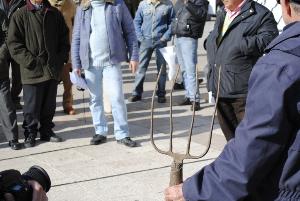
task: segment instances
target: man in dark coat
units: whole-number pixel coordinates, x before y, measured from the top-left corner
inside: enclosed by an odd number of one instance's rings
[[[20,103],[20,98],[19,96],[22,90],[22,86],[20,72],[20,67],[18,63],[16,62],[8,55],[9,59],[9,64],[11,67],[11,73],[12,71],[11,79],[12,83],[11,90],[11,94],[12,100],[16,109],[22,109],[22,105]],[[0,9],[2,9],[5,13],[9,21],[10,21],[12,14],[17,10],[22,7],[26,4],[26,0],[0,0]]]
[[[9,57],[9,52],[6,43],[7,29],[8,23],[6,15],[4,11],[0,9],[0,117],[1,127],[8,141],[9,146],[14,150],[17,150],[22,148],[21,144],[18,141],[18,129],[16,112],[11,96],[10,90],[9,69],[8,59]]]
[[[241,123],[236,130],[236,137],[228,142],[223,151],[217,159],[180,185],[168,188],[165,192],[166,201],[200,201],[235,201],[239,200],[256,201],[300,201],[300,102],[300,7],[300,0],[281,0],[284,23],[288,24],[280,35],[269,44],[265,51],[266,55],[261,58],[253,68],[249,82],[249,91],[247,99],[245,116]]]
[[[213,31],[209,35],[206,41],[207,56],[209,69],[208,76],[208,91],[212,91],[215,98],[217,95],[217,88],[219,80],[219,72],[221,68],[219,98],[217,106],[219,123],[227,141],[234,137],[234,133],[237,126],[243,118],[245,110],[245,103],[248,90],[248,80],[253,67],[259,57],[261,57],[266,46],[278,35],[277,24],[273,16],[272,12],[257,2],[250,0],[223,0],[224,8],[218,14]]]
[[[57,85],[63,66],[68,60],[68,55],[70,47],[69,40],[69,31],[62,15],[56,8],[52,7],[47,0],[27,0],[27,4],[23,7],[14,13],[9,26],[8,37],[8,47],[14,60],[20,64],[21,75],[23,86],[24,96],[24,120],[23,124],[25,139],[25,146],[30,147],[35,146],[35,140],[38,129],[38,123],[40,123],[40,140],[45,141],[50,141],[59,142],[63,140],[52,131],[54,124],[52,121],[55,113],[56,105]]]

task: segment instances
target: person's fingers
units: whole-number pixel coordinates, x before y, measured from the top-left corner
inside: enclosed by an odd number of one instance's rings
[[[29,182],[28,180],[29,186],[30,184],[33,190],[33,194],[32,201],[43,201],[42,198],[43,193],[45,193],[42,186],[37,182],[32,180],[30,180]]]
[[[45,191],[43,191],[41,199],[41,201],[48,201],[48,198]]]
[[[5,201],[15,201],[14,196],[13,195],[9,193],[5,193],[4,196]]]

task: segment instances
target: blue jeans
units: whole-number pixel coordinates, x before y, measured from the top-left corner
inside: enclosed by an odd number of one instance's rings
[[[159,50],[159,48],[163,48],[168,44],[164,43],[156,43],[151,40],[145,39],[147,40],[142,41],[140,45],[140,49],[139,56],[140,60],[139,67],[136,73],[135,78],[135,84],[133,92],[133,96],[142,96],[143,90],[143,85],[145,78],[146,73],[152,54],[155,49],[156,59],[157,71],[158,73],[162,67],[162,70],[160,78],[158,84],[158,88],[155,94],[159,97],[164,97],[166,93],[165,89],[166,83],[167,74],[166,71],[166,63],[162,55]]]
[[[112,113],[114,121],[114,132],[116,140],[122,139],[129,136],[129,133],[127,117],[127,110],[126,105],[124,100],[123,87],[122,75],[121,70],[121,65],[116,65],[101,67],[97,67],[91,66],[89,69],[85,70],[85,76],[90,93],[90,108],[95,129],[95,134],[100,134],[106,136],[108,131],[107,123],[104,112],[103,95],[103,87],[109,88],[108,92],[112,108]]]
[[[187,37],[178,37],[180,38],[176,38],[176,53],[178,61],[183,77],[184,84],[185,88],[185,97],[190,99],[192,101],[200,102],[200,96],[198,84],[196,79],[197,67],[196,69],[197,60],[197,56],[198,40],[193,38]]]

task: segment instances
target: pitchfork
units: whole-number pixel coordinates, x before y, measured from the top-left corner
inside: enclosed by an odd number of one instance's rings
[[[170,137],[169,150],[165,151],[157,147],[154,141],[153,121],[154,119],[154,102],[155,92],[157,88],[159,79],[161,75],[162,67],[159,73],[156,82],[155,89],[153,92],[151,106],[151,142],[156,151],[160,152],[159,153],[167,155],[173,158],[173,161],[171,165],[170,181],[169,186],[177,185],[183,182],[183,161],[186,159],[199,159],[203,157],[208,153],[211,143],[213,126],[216,112],[216,108],[218,100],[220,82],[218,82],[217,95],[214,111],[211,122],[209,137],[208,143],[204,152],[197,156],[191,155],[190,152],[190,148],[193,130],[195,115],[195,101],[193,107],[193,111],[191,125],[189,130],[189,134],[186,151],[185,153],[177,153],[173,151],[173,128],[172,105],[172,97],[173,89],[174,85],[179,73],[180,69],[178,66],[176,74],[175,79],[172,80],[172,87],[170,93]],[[221,67],[219,73],[219,79],[220,77]],[[196,75],[196,80],[198,80],[197,77],[197,72]],[[198,83],[197,86],[198,88]]]

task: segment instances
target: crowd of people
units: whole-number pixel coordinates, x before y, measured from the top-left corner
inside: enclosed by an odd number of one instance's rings
[[[177,60],[181,70],[185,92],[185,97],[180,105],[192,105],[191,110],[200,110],[200,96],[197,75],[197,58],[198,38],[202,37],[208,10],[208,0],[142,0],[137,9],[129,10],[123,0],[82,0],[77,6],[69,0],[74,12],[67,16],[61,1],[35,0],[22,1],[18,0],[2,0],[0,14],[1,31],[0,29],[0,95],[1,125],[12,149],[22,149],[18,139],[16,112],[20,105],[18,96],[21,90],[19,86],[23,87],[24,143],[25,147],[34,147],[38,132],[42,141],[62,142],[62,138],[53,133],[57,86],[61,79],[64,84],[64,113],[75,114],[72,104],[72,95],[69,74],[71,69],[79,76],[84,75],[90,94],[90,108],[96,134],[90,140],[90,145],[96,145],[106,142],[108,129],[104,111],[103,88],[108,88],[114,124],[114,134],[117,142],[129,147],[136,147],[136,142],[130,138],[127,116],[127,110],[124,98],[121,68],[121,62],[129,62],[129,67],[135,75],[134,88],[129,101],[136,102],[142,99],[144,81],[152,54],[156,54],[157,73],[161,71],[156,94],[158,103],[166,103],[166,63],[159,49],[165,47],[174,37]],[[217,14],[215,25],[203,45],[207,52],[208,69],[207,87],[216,99],[219,124],[228,142],[221,154],[215,161],[181,184],[166,189],[165,196],[167,201],[222,200],[300,200],[299,156],[300,134],[300,96],[300,71],[297,67],[300,61],[300,0],[286,0],[276,1],[282,5],[283,19],[287,25],[282,34],[278,36],[277,24],[271,11],[252,0],[222,0],[223,6]],[[10,92],[9,67],[12,66],[13,76],[19,76],[22,84],[12,84],[16,92]]]
[[[12,81],[17,80],[22,83],[24,104],[23,109],[24,147],[34,147],[39,132],[40,141],[62,142],[62,138],[53,132],[56,103],[57,85],[62,80],[64,86],[63,103],[64,113],[71,115],[76,113],[72,105],[72,86],[69,75],[71,69],[80,76],[84,73],[90,95],[90,108],[95,129],[95,134],[89,143],[95,145],[105,142],[108,130],[107,123],[104,112],[103,93],[103,87],[110,87],[109,95],[114,123],[114,132],[117,142],[130,147],[136,146],[136,142],[130,138],[127,117],[127,112],[122,85],[121,62],[128,61],[130,68],[135,75],[135,85],[129,101],[134,102],[141,100],[143,91],[143,84],[152,54],[155,50],[156,56],[157,71],[161,73],[156,94],[158,103],[166,103],[166,63],[159,49],[167,46],[167,42],[175,36],[179,63],[186,91],[186,97],[181,105],[191,105],[195,102],[195,110],[200,110],[200,96],[198,87],[196,83],[198,38],[202,36],[208,9],[208,1],[204,0],[186,1],[178,1],[174,8],[172,1],[166,0],[146,0],[141,2],[134,12],[129,12],[128,6],[123,1],[85,0],[76,3],[71,0],[32,0],[26,1],[14,0],[8,1],[2,0],[3,12],[2,18],[3,24],[2,44],[3,78],[2,86],[3,102],[1,109],[1,124],[12,149],[17,150],[23,147],[19,141],[16,114],[16,109],[20,109],[20,104],[10,90],[9,67],[13,68]],[[16,70],[20,78],[14,79]],[[193,50],[191,54],[187,53],[189,49]],[[134,19],[130,16],[134,15]]]

